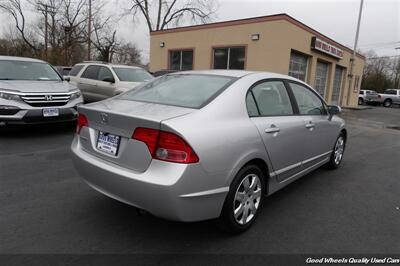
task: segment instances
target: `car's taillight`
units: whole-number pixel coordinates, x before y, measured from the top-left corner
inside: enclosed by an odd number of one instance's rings
[[[161,131],[157,145],[155,156],[155,158],[162,160],[167,161],[182,163],[195,163],[199,161],[198,157],[192,148],[179,136],[175,134],[168,132]]]
[[[88,124],[88,120],[86,116],[82,114],[78,114],[77,122],[76,133],[79,134],[80,134],[80,132],[82,128],[82,127],[86,126],[87,128]]]
[[[141,141],[146,144],[153,159],[156,159],[170,162],[190,164],[191,163],[195,163],[199,161],[199,158],[189,144],[179,136],[173,133],[157,130],[146,128],[137,128],[134,133],[132,137],[133,139]]]
[[[136,128],[132,136],[133,139],[144,142],[147,146],[149,150],[153,158],[154,156],[156,147],[159,133],[159,130],[152,129],[146,128]]]
[[[381,98],[381,95],[378,95],[378,98]]]

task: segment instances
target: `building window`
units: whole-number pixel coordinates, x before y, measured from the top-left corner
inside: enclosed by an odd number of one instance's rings
[[[245,65],[245,47],[230,47],[226,48],[214,48],[213,53],[213,68],[216,69],[244,69]]]
[[[289,71],[288,75],[303,81],[307,80],[306,79],[306,77],[308,65],[308,56],[303,55],[299,53],[293,52],[291,54],[289,67]]]
[[[334,78],[332,95],[331,102],[331,104],[338,105],[339,103],[339,99],[342,83],[344,69],[342,67],[336,66]]]
[[[169,61],[169,69],[172,70],[179,70],[177,71],[186,70],[192,70],[193,68],[193,50],[175,50],[169,52],[169,56],[170,60]]]
[[[360,76],[356,75],[355,78],[354,83],[354,87],[353,91],[356,92],[358,91],[359,86]]]
[[[325,97],[326,90],[327,86],[328,75],[329,65],[328,63],[321,62],[317,62],[316,72],[315,79],[315,85],[314,87],[317,92],[323,97]]]

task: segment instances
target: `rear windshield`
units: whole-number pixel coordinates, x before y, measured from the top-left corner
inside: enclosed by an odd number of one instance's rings
[[[26,61],[0,60],[0,80],[31,80],[54,81],[60,81],[61,79],[57,73],[50,65],[46,63]]]
[[[235,78],[222,76],[202,75],[182,74],[177,75],[166,75],[148,83],[136,90],[133,90],[120,96],[122,99],[170,105],[192,108],[200,108],[206,104],[219,94],[225,88],[233,82]]]
[[[128,68],[117,67],[113,67],[113,69],[118,77],[120,81],[127,82],[144,82],[153,79],[152,75],[146,71],[142,69]]]
[[[70,76],[76,76],[84,66],[85,65],[76,65],[70,70],[69,75]]]

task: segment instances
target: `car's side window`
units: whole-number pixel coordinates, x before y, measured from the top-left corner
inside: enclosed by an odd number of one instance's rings
[[[299,84],[290,82],[290,87],[291,87],[299,109],[300,114],[305,115],[324,115],[326,114],[326,110],[324,106],[323,101],[314,93],[309,89]]]
[[[261,116],[274,116],[291,115],[293,114],[293,110],[288,93],[284,84],[282,81],[265,81],[254,86],[251,91],[257,106],[258,106],[258,110]]]
[[[253,96],[251,92],[248,92],[246,98],[246,103],[248,114],[250,117],[254,117],[259,116],[259,114],[256,103]]]
[[[98,77],[100,66],[92,65],[91,65],[87,67],[81,76],[81,78],[92,79],[96,80]]]
[[[98,74],[98,80],[100,81],[104,81],[105,78],[114,79],[112,72],[106,67],[100,67]]]

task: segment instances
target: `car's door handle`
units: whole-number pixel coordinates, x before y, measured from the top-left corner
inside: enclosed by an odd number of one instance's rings
[[[309,129],[311,129],[315,128],[315,124],[311,122],[308,123],[304,126]]]
[[[275,126],[275,125],[272,124],[269,128],[265,129],[265,133],[275,133],[280,132],[280,128]]]

